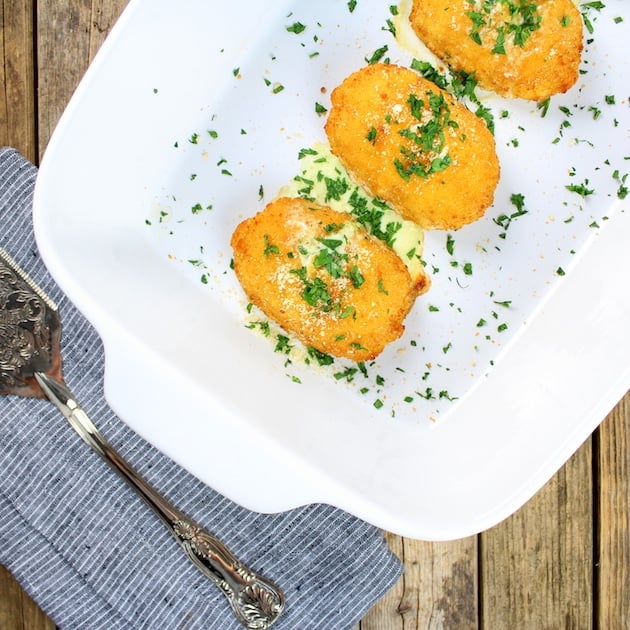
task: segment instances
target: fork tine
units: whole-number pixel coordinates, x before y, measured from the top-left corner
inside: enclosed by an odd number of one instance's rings
[[[27,272],[26,273],[8,253],[5,249],[0,246],[0,260],[7,267],[13,271],[23,280],[27,283],[30,287],[46,304],[51,310],[57,311],[58,309],[56,304],[30,276]]]

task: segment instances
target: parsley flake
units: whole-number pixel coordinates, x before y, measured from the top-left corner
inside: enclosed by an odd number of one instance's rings
[[[295,34],[299,34],[306,30],[306,26],[300,22],[296,22],[291,25],[286,27],[287,32],[293,33]]]

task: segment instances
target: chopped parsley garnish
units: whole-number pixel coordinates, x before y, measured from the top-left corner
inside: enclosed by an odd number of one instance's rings
[[[392,36],[396,37],[397,31],[394,23],[391,19],[387,19],[386,22],[386,26],[383,26],[382,29],[384,31],[389,32],[393,35]]]
[[[367,350],[367,348],[359,343],[357,342],[353,342],[349,345],[353,348],[360,350]]]
[[[582,14],[584,25],[588,33],[591,34],[595,31],[594,30],[591,20],[587,13],[588,10],[591,9],[598,11],[605,8],[605,4],[598,0],[589,2],[585,2],[581,4],[581,8],[583,9]]]
[[[549,106],[551,103],[551,98],[547,98],[543,101],[538,102],[540,103],[536,103],[536,108],[540,111],[540,115],[543,119],[544,118],[549,110]]]
[[[525,207],[525,198],[523,194],[519,193],[513,193],[510,197],[510,202],[515,206],[516,210],[509,214],[501,214],[497,217],[493,219],[493,222],[505,230],[498,237],[505,239],[506,237],[506,232],[513,220],[514,220],[528,213],[527,209]]]
[[[425,179],[431,174],[443,171],[450,165],[451,161],[449,154],[444,152],[446,146],[445,131],[446,127],[457,127],[457,123],[450,118],[450,109],[443,95],[429,91],[425,94],[429,98],[426,102],[414,94],[410,94],[407,100],[412,116],[419,121],[417,125],[401,129],[398,133],[410,142],[400,147],[400,152],[403,159],[394,159],[394,165],[401,178],[407,181],[414,175]],[[428,119],[427,112],[431,112]]]
[[[445,76],[436,70],[429,62],[417,59],[413,59],[411,63],[410,67],[418,72],[426,79],[431,81],[441,88],[446,89],[448,85],[448,82]]]
[[[452,93],[456,98],[461,99],[466,98],[478,106],[474,114],[484,121],[491,132],[494,133],[494,118],[491,110],[486,106],[482,104],[476,93],[477,83],[474,73],[469,74],[463,71],[458,71],[450,70],[448,76],[440,72],[432,66],[429,62],[416,59],[412,59],[410,67],[418,72],[425,78],[433,82],[439,87]]]
[[[332,200],[340,200],[342,195],[348,191],[350,187],[348,180],[346,178],[340,177],[335,179],[328,177],[323,177],[326,185],[326,193],[325,202]]]
[[[458,397],[450,395],[448,391],[449,390],[441,390],[438,395],[440,399],[445,399],[451,401],[457,400]]]
[[[628,177],[627,173],[621,176],[618,170],[613,171],[613,179],[620,184],[617,190],[617,197],[621,200],[625,199],[628,194],[628,188],[626,184]]]
[[[293,33],[295,34],[299,34],[306,30],[306,26],[300,22],[296,22],[291,25],[286,27],[287,32]]]
[[[476,116],[484,121],[490,132],[494,134],[494,119],[491,111],[487,106],[479,105],[475,111]]]
[[[446,246],[447,251],[451,257],[454,253],[454,246],[455,242],[453,236],[450,234],[447,235]]]
[[[313,266],[318,269],[323,268],[335,279],[342,277],[344,273],[343,263],[347,262],[347,255],[337,251],[337,247],[342,244],[342,240],[324,239],[317,239],[325,245],[313,259]]]
[[[258,328],[265,337],[269,337],[271,331],[271,327],[269,322],[264,320],[254,321],[250,323],[245,327],[252,330]]]
[[[290,342],[290,339],[287,335],[277,334],[276,339],[276,344],[274,350],[276,352],[285,354],[289,354],[293,348],[293,346]]]
[[[340,223],[332,223],[324,225],[324,230],[329,233],[332,232],[336,232],[340,230],[344,227],[344,223],[338,224]]]
[[[389,222],[383,230],[382,223],[384,211],[388,208],[386,204],[373,199],[371,203],[355,189],[348,200],[352,213],[356,220],[373,234],[377,238],[383,241],[391,247],[395,239],[395,234],[401,229],[402,224],[398,222]]]
[[[513,193],[510,198],[511,203],[516,207],[517,211],[511,215],[511,218],[516,218],[514,217],[520,216],[528,212],[524,208],[525,198],[523,194],[519,193]]]
[[[537,3],[532,0],[467,0],[471,5],[472,10],[465,13],[471,21],[471,28],[468,34],[474,42],[479,45],[485,44],[482,38],[489,30],[494,36],[494,43],[492,49],[493,54],[505,54],[505,43],[511,41],[513,45],[523,48],[533,32],[539,29],[543,18],[538,11]]]
[[[264,244],[265,246],[263,252],[265,257],[268,257],[270,255],[276,255],[280,254],[280,250],[277,246],[270,243],[269,235],[265,234],[264,237]]]
[[[375,50],[369,58],[365,58],[366,63],[371,64],[377,63],[382,60],[388,51],[388,47],[389,46],[385,45]]]
[[[342,239],[323,238],[319,238],[316,240],[324,246],[313,259],[313,266],[317,269],[323,268],[335,279],[343,277],[350,279],[354,288],[357,289],[361,287],[366,280],[356,265],[352,265],[349,269],[346,269],[348,258],[347,254],[340,252],[339,249],[344,242]],[[350,312],[345,316],[350,316]]]
[[[479,100],[475,91],[477,87],[477,81],[474,73],[467,73],[464,71],[458,71],[454,73],[451,83],[454,95],[460,98],[465,97],[469,98],[472,102],[479,104]]]
[[[574,184],[566,185],[565,188],[571,192],[574,192],[583,197],[587,197],[595,192],[595,190],[588,188],[588,179],[585,179],[583,183],[579,184]]]
[[[358,368],[350,367],[346,367],[343,371],[334,373],[333,376],[336,380],[345,380],[348,382],[352,382],[356,373],[358,372]]]
[[[315,149],[309,148],[302,148],[298,153],[298,159],[301,159],[308,155],[317,155],[318,153]]]
[[[351,280],[354,288],[357,289],[361,287],[364,284],[365,280],[364,276],[361,273],[355,264],[347,273],[347,277]]]
[[[316,361],[320,366],[325,366],[334,364],[334,359],[332,356],[322,352],[311,346],[307,346],[307,352],[308,356]]]
[[[302,280],[304,287],[301,296],[310,306],[320,309],[325,312],[330,312],[333,308],[332,298],[329,292],[326,284],[320,277],[309,278],[305,267],[290,270]]]

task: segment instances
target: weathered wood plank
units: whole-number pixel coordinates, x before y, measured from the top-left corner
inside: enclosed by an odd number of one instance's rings
[[[55,625],[26,594],[8,571],[0,565],[0,629],[5,630],[55,630]]]
[[[405,566],[404,578],[380,601],[373,608],[360,623],[360,630],[413,630],[417,629],[438,630],[473,630],[478,627],[477,548],[477,536],[457,541],[436,543],[417,541],[389,535],[388,540],[391,549],[401,558]]]
[[[600,488],[598,511],[599,516],[598,531],[598,590],[597,611],[598,627],[603,629],[614,628],[621,630],[630,630],[630,392],[625,397],[600,426],[598,437],[599,454],[598,461],[598,479]]]
[[[92,0],[91,21],[89,56],[91,62],[99,49],[128,2],[130,0]]]
[[[0,145],[12,146],[30,160],[35,161],[37,157],[35,102],[34,31],[33,19],[34,13],[32,0],[5,0],[0,6],[0,48],[3,54],[0,66]],[[0,628],[16,630],[53,630],[55,626],[26,594],[7,570],[0,565]]]
[[[0,66],[0,145],[12,146],[30,160],[35,160],[37,155],[35,117],[35,104],[33,20],[33,0],[6,0],[0,4],[0,46],[4,53],[3,62]]]
[[[39,2],[37,14],[39,133],[40,156],[42,154],[59,119],[82,77],[128,0],[69,0],[65,3]]]
[[[593,626],[592,612],[593,546],[592,471],[591,442],[590,438],[544,488],[513,516],[480,536],[481,588],[482,595],[481,616],[483,628],[498,628],[542,630],[546,629],[587,630]]]
[[[90,35],[89,29],[91,4],[91,0],[68,0],[66,4],[39,2],[37,14],[38,88],[39,122],[39,137],[40,157],[44,152],[52,132],[89,63]]]

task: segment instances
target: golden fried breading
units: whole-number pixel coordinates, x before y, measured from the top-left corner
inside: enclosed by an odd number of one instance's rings
[[[266,206],[264,210],[239,224],[232,236],[235,272],[250,301],[286,330],[292,333],[306,345],[326,354],[362,361],[376,357],[387,344],[398,338],[404,330],[403,321],[413,304],[417,294],[407,268],[393,251],[354,222],[348,214],[298,198],[280,197]]]
[[[331,96],[332,105],[325,127],[332,151],[341,161],[353,177],[373,195],[384,200],[403,216],[427,229],[456,229],[481,217],[492,203],[499,176],[499,164],[493,137],[485,123],[447,93],[412,70],[395,65],[373,64],[353,73],[334,89]]]
[[[577,80],[582,48],[582,18],[573,0],[447,0],[414,0],[410,16],[411,26],[428,48],[454,70],[462,70],[469,74],[474,73],[479,85],[501,95],[539,101],[568,90]]]

